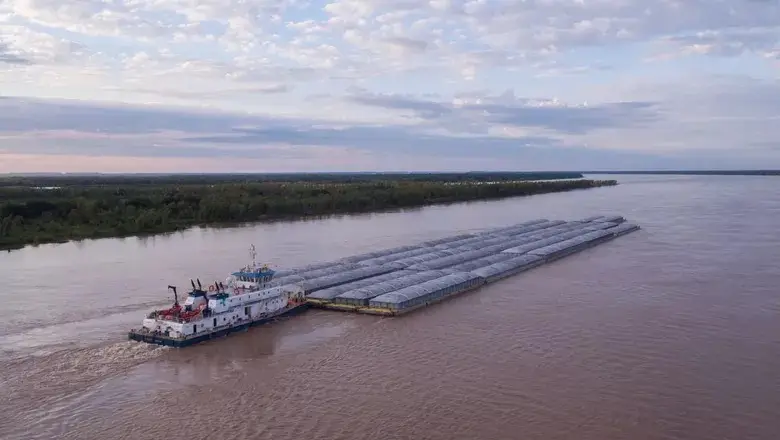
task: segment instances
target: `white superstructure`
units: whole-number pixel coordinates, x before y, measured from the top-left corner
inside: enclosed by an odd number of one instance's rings
[[[208,299],[208,308],[203,301],[200,306],[192,311],[192,316],[187,316],[187,311],[182,307],[182,314],[154,312],[151,317],[144,319],[142,323],[143,328],[150,332],[157,332],[172,338],[180,338],[194,336],[204,333],[209,333],[226,328],[235,327],[277,315],[291,305],[302,303],[304,296],[303,289],[296,285],[289,285],[260,290],[247,290],[243,293],[236,295],[225,294],[221,299]],[[185,303],[198,303],[198,298],[190,295]]]
[[[193,289],[188,295],[183,305],[179,305],[177,296],[173,307],[152,312],[142,323],[141,333],[163,336],[167,339],[190,339],[224,330],[248,326],[249,324],[276,316],[305,302],[304,288],[295,284],[270,287],[268,283],[275,272],[266,266],[257,266],[254,261],[255,254],[253,245],[252,250],[253,263],[234,273],[226,279],[225,283],[214,283],[204,291],[198,279],[198,287],[191,281]],[[173,290],[176,296],[176,287],[168,286]]]

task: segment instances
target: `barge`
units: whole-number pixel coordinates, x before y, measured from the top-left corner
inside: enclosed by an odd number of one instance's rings
[[[179,304],[176,286],[167,286],[174,292],[174,303],[171,308],[153,311],[142,321],[142,326],[129,332],[129,339],[143,342],[176,347],[182,347],[215,338],[301,312],[309,307],[386,316],[401,315],[585,250],[638,230],[638,226],[617,215],[601,215],[573,221],[539,219],[515,225],[456,235],[390,249],[382,250],[302,267],[274,271],[266,265],[257,265],[254,245],[250,251],[252,262],[226,279],[225,283],[217,282],[204,289],[199,281],[190,280],[192,287],[183,306]]]

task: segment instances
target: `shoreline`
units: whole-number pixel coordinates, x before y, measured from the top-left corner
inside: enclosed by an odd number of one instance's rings
[[[302,221],[344,215],[375,214],[467,202],[483,202],[511,198],[614,186],[618,184],[616,180],[577,179],[522,182],[459,182],[457,186],[448,182],[387,182],[384,187],[363,184],[347,184],[348,191],[344,192],[344,184],[333,185],[332,193],[325,192],[318,195],[300,194],[301,188],[290,189],[291,183],[280,183],[276,194],[253,196],[246,184],[204,185],[191,187],[198,197],[199,212],[187,211],[194,216],[175,218],[170,207],[177,204],[153,203],[176,192],[181,188],[176,185],[158,185],[153,188],[132,185],[114,189],[106,188],[95,189],[76,186],[57,190],[28,191],[25,200],[13,199],[0,207],[0,250],[9,252],[31,246],[66,243],[92,239],[142,237],[171,234],[199,227],[235,227],[244,225],[282,221]],[[40,212],[38,217],[22,217],[8,213],[10,208],[20,212],[32,205],[51,206],[69,205],[74,205],[55,214]],[[281,204],[295,211],[258,214],[247,213],[257,203],[265,205]],[[151,206],[139,207],[127,203],[127,198],[147,200]],[[217,211],[213,218],[197,218]],[[106,205],[103,212],[97,212],[98,206]],[[195,197],[189,193],[180,197]]]

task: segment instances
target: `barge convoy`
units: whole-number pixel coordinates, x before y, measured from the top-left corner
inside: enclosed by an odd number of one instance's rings
[[[187,346],[298,313],[309,307],[387,316],[400,315],[564,257],[640,229],[638,225],[626,222],[622,216],[610,216],[595,216],[575,221],[539,219],[511,226],[458,235],[297,268],[275,271],[256,262],[256,252],[253,245],[250,252],[252,263],[229,275],[225,282],[215,282],[204,289],[200,281],[190,281],[192,288],[182,306],[175,286],[167,286],[175,294],[173,307],[152,312],[142,321],[142,326],[129,332],[129,339],[148,343],[178,347]]]

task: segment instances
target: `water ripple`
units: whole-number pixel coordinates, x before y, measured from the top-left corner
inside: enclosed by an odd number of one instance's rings
[[[0,312],[0,369],[0,436],[4,439],[152,439],[169,438],[241,440],[258,438],[327,440],[372,438],[445,440],[501,439],[775,440],[780,429],[780,351],[779,236],[780,197],[773,179],[642,176],[625,178],[619,187],[388,214],[213,231],[197,230],[149,242],[102,240],[0,255],[0,265],[16,290],[0,294],[9,306]],[[139,311],[161,301],[158,287],[170,278],[218,277],[243,262],[240,250],[250,241],[261,240],[280,264],[289,265],[339,257],[410,241],[537,218],[572,218],[611,212],[623,213],[643,225],[643,231],[404,317],[394,319],[314,311],[289,320],[183,350],[162,349],[123,341],[125,328],[137,322]],[[73,278],[80,290],[57,296],[49,287],[29,289],[29,275],[42,266],[56,279]],[[203,248],[227,257],[219,261],[201,256]]]

